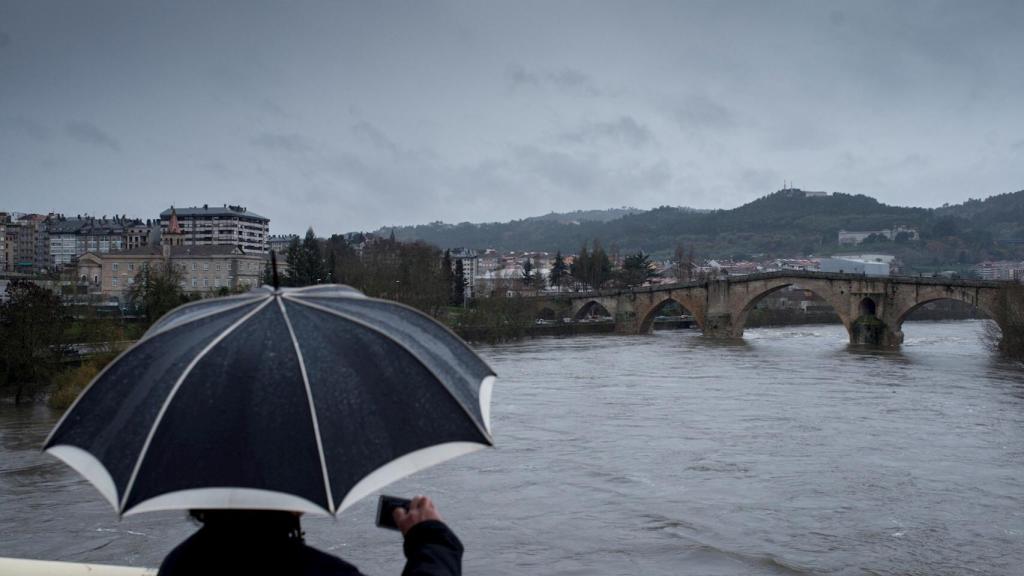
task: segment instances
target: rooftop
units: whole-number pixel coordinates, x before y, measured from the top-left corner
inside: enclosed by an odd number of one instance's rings
[[[233,205],[224,205],[220,207],[205,205],[201,207],[195,207],[179,208],[175,207],[169,208],[160,213],[161,218],[165,219],[170,217],[172,210],[176,213],[178,217],[201,216],[205,217],[222,216],[236,217],[243,216],[245,217],[269,222],[269,218],[248,211],[246,207]]]

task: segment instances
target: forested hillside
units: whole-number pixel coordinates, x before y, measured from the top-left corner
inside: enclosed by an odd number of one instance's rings
[[[857,246],[854,250],[894,253],[913,269],[960,269],[984,259],[1024,258],[1024,190],[935,209],[889,206],[865,195],[833,194],[825,197],[809,196],[798,190],[783,190],[734,209],[703,212],[685,208],[666,207],[626,214],[608,221],[547,217],[496,223],[435,224],[383,229],[381,233],[393,231],[398,239],[420,239],[444,248],[458,247],[575,252],[586,242],[597,239],[614,252],[625,253],[641,250],[659,257],[668,257],[679,244],[703,258],[794,257],[829,254],[850,250],[837,244],[839,230],[881,230],[900,225],[918,229],[921,238],[915,241],[904,238],[894,241],[878,238]]]

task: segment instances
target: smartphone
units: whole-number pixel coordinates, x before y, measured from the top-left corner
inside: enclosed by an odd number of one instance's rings
[[[393,517],[393,511],[397,508],[403,508],[408,510],[412,500],[408,499],[386,495],[381,495],[378,501],[376,520],[376,525],[381,528],[398,530]]]

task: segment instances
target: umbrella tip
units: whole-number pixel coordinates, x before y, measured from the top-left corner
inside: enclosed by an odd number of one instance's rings
[[[280,285],[278,269],[277,267],[276,250],[271,249],[271,254],[272,280],[273,287],[275,291],[279,290]]]

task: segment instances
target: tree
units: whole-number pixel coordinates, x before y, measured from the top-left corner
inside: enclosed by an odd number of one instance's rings
[[[456,306],[464,306],[466,302],[465,299],[465,293],[466,281],[463,261],[461,258],[456,260],[455,265],[455,270],[453,278],[451,303]]]
[[[29,281],[15,279],[8,284],[7,291],[8,300],[0,306],[0,386],[13,389],[16,404],[20,403],[34,387],[49,383],[49,378],[58,371],[66,347],[62,337],[68,320],[58,295]]]
[[[340,234],[335,234],[328,239],[325,248],[328,254],[326,271],[332,282],[356,286],[361,284],[364,273],[360,257],[349,238]]]
[[[534,276],[533,271],[534,267],[531,258],[527,257],[522,266],[523,270],[522,275],[522,281],[525,286],[529,286],[533,285],[534,281]]]
[[[127,301],[145,317],[147,324],[151,324],[172,309],[188,301],[188,299],[181,286],[183,277],[180,268],[165,260],[143,265],[134,278],[133,283],[127,292]]]
[[[557,251],[548,277],[549,285],[556,288],[560,288],[565,278],[568,274],[568,268],[560,251]]]
[[[641,285],[650,279],[658,276],[653,263],[648,255],[640,251],[625,258],[621,273],[621,279],[624,285],[629,286],[634,286]]]
[[[289,286],[296,286],[302,284],[297,284],[298,280],[296,274],[296,267],[301,266],[300,262],[302,259],[302,253],[300,241],[297,237],[293,237],[289,243],[285,253],[285,258],[287,262],[288,268],[287,274],[279,274],[282,285]]]
[[[584,244],[579,253],[574,260],[570,267],[570,272],[578,287],[587,281],[590,275],[591,265],[591,259],[586,242]]]
[[[293,286],[306,286],[326,282],[328,277],[320,242],[310,226],[300,245],[295,239],[289,247],[288,260],[290,268],[289,273],[289,284]]]
[[[593,289],[600,289],[612,276],[612,270],[611,261],[598,240],[595,239],[593,252],[591,258],[592,258],[589,283]]]

